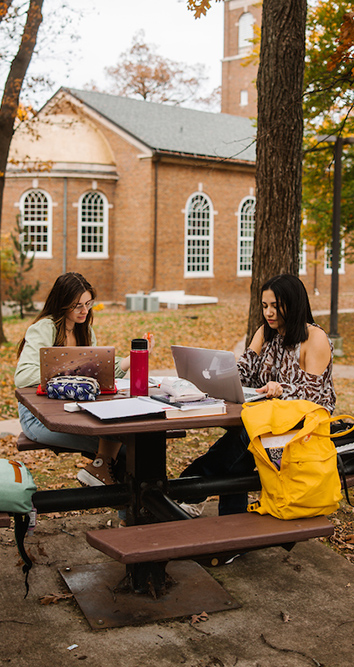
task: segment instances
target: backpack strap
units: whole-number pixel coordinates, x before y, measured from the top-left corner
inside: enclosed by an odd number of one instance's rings
[[[24,543],[24,539],[28,529],[30,519],[29,514],[21,514],[15,513],[13,514],[15,526],[14,530],[17,546],[22,559],[23,559],[24,563],[22,570],[25,575],[25,583],[26,593],[24,597],[25,599],[27,596],[29,591],[28,576],[29,572],[32,567],[32,562],[25,549]]]
[[[351,419],[353,422],[353,416],[344,414],[337,416],[331,417],[323,421],[322,423],[328,423],[333,424],[331,423],[339,422],[339,427],[341,426],[343,430],[334,432],[331,432],[329,437],[332,439],[341,437],[346,436],[350,433],[354,431],[354,425],[350,425],[348,422],[344,422],[344,419]]]
[[[341,456],[337,452],[337,460],[338,470],[340,474],[345,494],[346,498],[347,501],[350,506],[354,507],[349,498],[348,488],[347,484],[345,471],[343,461]]]

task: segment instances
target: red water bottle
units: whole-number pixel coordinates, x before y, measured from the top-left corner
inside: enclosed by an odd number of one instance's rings
[[[148,396],[148,358],[149,354],[148,349],[148,341],[145,339],[134,339],[131,341],[130,362],[130,396]]]

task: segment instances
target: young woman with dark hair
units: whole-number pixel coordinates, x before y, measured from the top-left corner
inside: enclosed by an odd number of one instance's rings
[[[277,397],[298,399],[303,398],[322,405],[333,413],[336,399],[332,379],[332,344],[324,331],[314,322],[306,290],[300,279],[290,274],[282,274],[266,282],[261,291],[261,304],[263,324],[256,332],[248,348],[237,362],[242,384],[258,388],[260,393],[265,393],[267,398]]]
[[[40,385],[40,358],[39,351],[41,347],[64,346],[96,346],[96,338],[92,325],[93,317],[92,308],[97,292],[80,273],[68,272],[57,278],[49,293],[42,309],[28,329],[18,348],[18,361],[15,373],[15,385],[20,388]],[[95,454],[94,462],[79,471],[78,478],[81,483],[87,485],[98,485],[114,483],[116,481],[112,473],[112,466],[121,447],[121,443],[112,439],[103,440],[97,437],[53,432],[48,429],[20,402],[18,408],[22,430],[29,439],[45,444]],[[130,365],[130,356],[124,358],[116,357],[115,364],[115,377],[124,377]],[[149,350],[153,349],[153,341],[149,342]]]
[[[314,324],[314,319],[311,310],[307,292],[302,282],[296,276],[289,274],[282,274],[267,281],[263,286],[261,291],[262,295],[266,292],[272,291],[274,295],[277,309],[278,312],[282,312],[285,324],[284,347],[291,346],[308,339],[308,324]],[[268,341],[272,340],[276,334],[276,330],[268,322],[263,310],[263,302],[261,302],[264,331],[264,339]]]
[[[260,301],[263,324],[256,332],[249,346],[237,361],[242,385],[256,388],[259,393],[267,398],[296,399],[305,399],[322,405],[332,413],[334,409],[336,399],[332,377],[333,346],[325,332],[314,322],[306,290],[300,279],[290,274],[283,274],[273,278],[265,283],[262,288]],[[226,475],[244,476],[254,471],[255,463],[252,455],[247,449],[250,440],[244,427],[228,430],[224,436],[215,443],[205,455],[197,459],[183,471],[182,476],[219,476]],[[247,493],[220,496],[219,507],[219,514],[229,514],[243,512],[247,509]],[[190,506],[192,515],[196,516],[199,510],[194,506]]]

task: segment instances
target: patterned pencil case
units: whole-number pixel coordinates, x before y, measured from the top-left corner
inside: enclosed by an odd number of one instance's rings
[[[96,399],[96,396],[100,394],[100,386],[97,380],[93,378],[82,376],[58,376],[50,379],[46,385],[46,390],[48,398],[67,400],[84,401],[91,401]]]

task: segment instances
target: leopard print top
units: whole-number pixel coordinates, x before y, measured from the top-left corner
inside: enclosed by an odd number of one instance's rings
[[[237,362],[242,384],[251,387],[259,388],[271,381],[279,382],[283,388],[282,399],[305,399],[324,406],[332,413],[335,407],[336,397],[332,377],[333,355],[333,346],[330,340],[331,354],[331,359],[327,367],[321,375],[314,375],[303,370],[299,365],[301,342],[293,348],[284,348],[283,343],[283,338],[280,334],[276,334],[272,341],[264,343],[259,355],[249,348],[241,355]],[[314,324],[311,326],[320,326]]]

